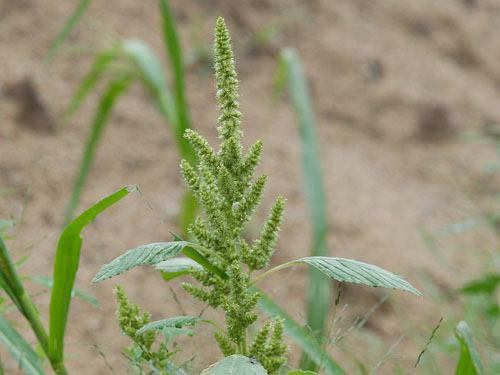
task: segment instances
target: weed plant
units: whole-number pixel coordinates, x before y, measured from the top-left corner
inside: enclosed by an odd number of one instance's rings
[[[274,319],[264,323],[251,338],[248,329],[256,323],[258,315],[254,310],[259,302],[271,303],[256,286],[259,281],[273,273],[300,263],[306,263],[328,277],[340,281],[397,289],[420,295],[419,291],[401,278],[375,266],[353,260],[320,256],[306,257],[267,269],[274,251],[283,216],[285,199],[281,197],[277,198],[258,238],[250,244],[241,236],[246,224],[250,221],[261,200],[267,178],[266,174],[254,177],[255,169],[259,165],[263,145],[260,140],[254,143],[245,154],[241,142],[242,135],[239,105],[238,84],[229,34],[223,19],[219,17],[215,31],[215,67],[217,82],[217,96],[220,112],[218,132],[222,141],[217,151],[197,132],[188,129],[184,134],[196,152],[199,160],[198,167],[182,159],[181,169],[188,187],[203,210],[204,216],[198,218],[188,226],[191,242],[175,236],[175,241],[149,244],[132,249],[102,267],[92,282],[99,282],[141,265],[149,264],[164,272],[167,279],[189,274],[197,283],[183,283],[182,287],[194,298],[223,313],[225,320],[224,328],[201,317],[179,316],[151,322],[148,314],[140,316],[138,308],[131,306],[122,289],[117,289],[119,325],[125,335],[131,338],[134,344],[128,353],[134,353],[133,363],[140,366],[147,365],[156,373],[170,374],[176,366],[170,359],[167,347],[173,328],[182,329],[200,322],[209,323],[216,327],[214,338],[225,358],[202,372],[208,374],[246,373],[265,374],[277,374],[286,363],[286,347],[283,342],[286,315],[277,310]],[[334,363],[326,373],[342,374],[343,370]],[[156,347],[152,344],[161,334],[166,339]],[[238,372],[227,372],[228,368],[239,368]],[[186,257],[173,257],[181,253]]]

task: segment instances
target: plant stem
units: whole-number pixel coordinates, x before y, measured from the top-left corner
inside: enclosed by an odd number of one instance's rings
[[[250,287],[256,284],[257,282],[273,273],[282,269],[290,267],[296,264],[296,262],[288,262],[290,263],[285,263],[275,267],[263,273],[256,278],[251,282],[250,281],[249,287]]]
[[[247,330],[245,330],[244,336],[242,342],[242,353],[245,357],[246,356],[248,355],[247,350]]]
[[[44,352],[48,355],[49,351],[48,346],[48,336],[40,320],[38,312],[29,296],[24,292],[19,297],[19,301],[22,308],[23,314],[29,322]]]
[[[213,256],[223,262],[227,261],[221,256],[215,252],[200,245],[194,243],[190,243],[189,246],[195,249],[200,251],[205,254]]]
[[[46,332],[40,319],[39,313],[30,297],[29,297],[24,290],[23,292],[19,297],[19,302],[22,308],[22,312],[23,314],[29,322],[43,350],[49,359],[51,364],[51,366],[58,375],[67,375],[68,372],[63,363],[55,362],[52,359],[49,354],[48,336]]]

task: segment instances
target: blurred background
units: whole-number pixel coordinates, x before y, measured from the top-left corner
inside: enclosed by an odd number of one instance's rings
[[[333,358],[354,374],[368,373],[403,334],[402,340],[377,370],[377,374],[404,374],[410,370],[442,315],[445,320],[415,374],[450,374],[459,352],[452,333],[457,321],[469,318],[475,338],[488,369],[500,364],[498,345],[491,342],[500,327],[478,318],[498,302],[498,295],[471,297],[456,293],[466,282],[499,272],[499,191],[497,150],[500,141],[500,2],[495,0],[385,1],[281,0],[171,0],[184,57],[187,100],[192,126],[213,143],[217,138],[217,109],[212,61],[213,29],[218,16],[224,16],[232,36],[240,85],[240,99],[246,147],[261,138],[264,143],[263,161],[258,171],[269,175],[267,191],[249,234],[257,233],[278,193],[287,198],[283,228],[272,264],[277,264],[310,254],[312,230],[304,189],[304,171],[301,165],[301,142],[296,116],[287,90],[276,100],[275,87],[280,52],[287,46],[296,49],[307,77],[315,119],[328,219],[328,254],[372,263],[401,275],[424,293],[423,299],[401,293],[348,285],[342,293],[341,305],[346,307],[340,327],[345,330],[384,298],[365,325],[352,330],[332,352]],[[32,254],[19,272],[50,277],[55,251],[66,209],[104,83],[99,81],[79,108],[61,127],[57,126],[74,93],[91,68],[95,55],[120,41],[133,38],[147,42],[161,59],[168,79],[173,79],[162,37],[158,5],[156,1],[94,0],[50,63],[42,64],[49,48],[78,4],[74,1],[0,0],[0,219],[18,221],[9,231],[9,248],[16,260],[28,253]],[[199,311],[175,280],[163,285],[160,275],[147,266],[94,286],[89,283],[100,267],[124,251],[146,243],[171,240],[168,230],[179,231],[177,217],[184,192],[175,137],[142,85],[133,83],[116,102],[102,135],[77,209],[77,213],[126,184],[138,184],[142,190],[109,209],[83,232],[84,239],[76,287],[98,298],[99,308],[75,299],[70,310],[66,353],[71,374],[124,373],[128,363],[119,350],[129,342],[120,336],[114,316],[115,304],[112,290],[117,283],[123,284],[131,300],[152,313],[154,319],[180,314],[175,298],[179,299],[188,313]],[[262,286],[301,323],[304,319],[307,270],[299,268],[272,277]],[[43,315],[47,313],[49,294],[41,292],[35,297]],[[198,368],[203,368],[218,352],[198,353]],[[1,352],[7,370],[15,371],[17,364]],[[106,72],[111,78],[127,66]],[[30,292],[36,293],[41,288],[34,283]],[[489,316],[498,321],[495,310]]]

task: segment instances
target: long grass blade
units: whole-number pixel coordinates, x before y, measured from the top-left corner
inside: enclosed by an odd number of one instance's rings
[[[326,353],[313,335],[306,331],[297,323],[280,307],[270,298],[263,293],[262,291],[255,287],[251,287],[251,291],[261,293],[261,297],[259,301],[259,306],[269,317],[279,316],[285,319],[284,326],[286,332],[301,348],[308,356],[312,362],[318,366],[322,366],[326,375],[340,375],[346,372]]]
[[[127,88],[131,81],[131,77],[122,77],[111,82],[104,93],[101,97],[98,107],[95,113],[91,131],[86,144],[83,157],[81,161],[79,170],[75,180],[70,201],[66,209],[64,222],[64,226],[68,225],[72,220],[80,198],[81,193],[85,184],[85,181],[90,169],[97,146],[102,135],[103,130],[112,109],[117,99]]]
[[[80,234],[83,228],[96,218],[98,214],[102,212],[136,189],[132,186],[127,186],[112,194],[100,201],[84,212],[69,224],[62,233],[59,239],[55,260],[53,282],[54,282],[50,305],[49,353],[49,358],[55,369],[63,363],[63,358],[64,338],[71,296],[76,275],[78,269],[82,240]]]
[[[71,293],[71,296],[80,298],[86,301],[92,305],[96,307],[99,307],[99,303],[97,299],[87,294],[82,291],[77,289],[73,289]],[[53,280],[51,277],[37,276],[28,276],[29,279],[34,281],[46,287],[51,289],[53,286]]]
[[[141,40],[131,39],[125,41],[123,45],[124,50],[128,55],[137,70],[139,77],[144,85],[150,92],[158,107],[159,112],[166,120],[169,126],[171,127],[175,134],[179,133],[176,112],[175,101],[168,87],[162,64],[158,57],[150,46]]]
[[[310,256],[328,256],[326,241],[328,223],[326,211],[326,200],[318,146],[315,121],[306,78],[298,54],[292,49],[285,49],[281,56],[281,69],[285,70],[280,76],[286,76],[289,86],[290,95],[298,120],[302,152],[302,166],[304,177],[306,197],[309,208],[313,231],[313,243]],[[332,293],[330,280],[322,274],[317,269],[311,268],[309,272],[309,284],[307,296],[308,300],[307,309],[307,320],[308,324],[320,342],[324,338],[326,321]],[[314,370],[309,364],[305,355],[302,361],[302,368],[306,370]]]
[[[163,24],[163,33],[167,54],[173,71],[174,95],[178,120],[178,126],[179,132],[183,135],[186,129],[191,128],[187,104],[185,94],[185,84],[184,79],[185,75],[183,58],[173,14],[170,7],[168,0],[160,0],[160,6]],[[196,161],[194,150],[190,147],[182,151],[182,157],[192,164]]]
[[[46,66],[50,63],[57,52],[63,43],[67,38],[85,12],[91,1],[92,0],[81,0],[73,13],[64,26],[62,30],[58,35],[51,45],[47,53],[44,58],[44,65]]]
[[[58,129],[62,128],[81,105],[83,101],[98,82],[101,76],[109,66],[111,62],[117,58],[118,51],[114,48],[101,52],[97,55],[89,72],[82,81],[80,85],[65,110],[58,123]]]
[[[40,359],[30,346],[19,334],[12,326],[11,324],[0,316],[0,340],[5,346],[7,348],[14,359],[19,362],[21,368],[25,370],[30,375],[42,375],[44,372],[41,367],[41,363]]]
[[[160,0],[160,6],[163,28],[163,35],[167,53],[173,72],[174,95],[176,106],[178,122],[179,135],[183,135],[186,129],[192,128],[191,126],[185,92],[185,80],[184,82],[185,73],[183,57],[173,13],[169,4],[169,0]],[[187,234],[187,227],[194,221],[197,210],[197,202],[190,192],[186,192],[182,205],[179,218],[179,226],[182,230],[183,234]],[[181,157],[193,165],[196,163],[196,155],[191,145],[182,138],[183,142],[179,144]]]

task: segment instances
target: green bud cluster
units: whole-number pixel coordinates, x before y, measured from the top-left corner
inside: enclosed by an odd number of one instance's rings
[[[207,255],[209,261],[224,271],[229,277],[224,279],[208,271],[191,269],[190,273],[200,285],[184,283],[183,287],[190,295],[214,308],[222,308],[225,314],[228,337],[216,332],[215,337],[222,352],[226,356],[236,353],[248,355],[246,329],[257,320],[257,314],[253,311],[261,295],[249,291],[251,272],[267,267],[274,250],[283,215],[284,198],[278,197],[264,225],[259,239],[254,240],[251,247],[241,236],[246,224],[250,221],[261,200],[265,187],[267,176],[263,175],[254,178],[255,171],[260,162],[263,145],[261,140],[254,143],[244,156],[241,140],[243,133],[240,128],[242,115],[239,111],[238,83],[229,33],[223,19],[219,17],[215,31],[215,69],[217,81],[217,97],[221,113],[218,130],[222,141],[217,152],[201,135],[192,130],[186,130],[185,137],[190,141],[198,156],[198,168],[183,160],[181,164],[181,170],[188,187],[203,209],[204,217],[199,217],[189,226],[189,234],[201,245],[212,250],[216,255]],[[282,343],[283,321],[277,318],[270,338],[271,324],[265,324],[255,339],[250,351],[273,374],[285,361],[283,355],[286,348]]]
[[[287,347],[283,342],[283,319],[277,316],[272,335],[269,338],[269,334],[271,330],[271,323],[266,323],[256,335],[249,351],[249,356],[257,358],[270,374],[277,371],[287,360],[283,357]]]
[[[116,312],[116,316],[118,323],[123,335],[129,337],[135,345],[127,351],[133,355],[132,364],[150,363],[162,374],[168,374],[170,366],[168,359],[172,353],[169,353],[164,342],[160,343],[156,350],[152,347],[158,336],[158,332],[155,330],[148,331],[140,335],[135,335],[138,330],[150,322],[150,313],[144,313],[141,317],[140,309],[137,304],[131,304],[122,287],[118,285],[115,291],[116,298],[118,303],[118,308]]]

